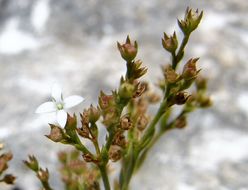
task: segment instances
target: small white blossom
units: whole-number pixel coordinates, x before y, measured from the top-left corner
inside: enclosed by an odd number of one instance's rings
[[[56,112],[56,117],[57,121],[61,127],[64,127],[66,124],[67,118],[67,114],[65,110],[75,106],[81,103],[84,99],[83,97],[77,95],[73,95],[65,98],[63,98],[62,92],[62,88],[58,85],[57,84],[53,86],[51,95],[52,97],[52,101],[49,101],[42,104],[37,108],[35,112],[38,113],[45,113]]]

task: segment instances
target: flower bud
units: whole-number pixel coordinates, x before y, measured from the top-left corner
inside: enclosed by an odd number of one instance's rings
[[[64,139],[65,135],[63,131],[63,129],[58,126],[51,124],[49,124],[51,128],[50,134],[49,135],[45,135],[46,137],[55,142],[60,142]]]
[[[99,119],[100,115],[100,110],[92,105],[91,105],[89,109],[88,108],[89,121],[90,123],[94,123]]]
[[[134,86],[132,84],[125,82],[122,84],[121,85],[119,89],[119,94],[121,98],[128,99],[132,97],[134,92]]]
[[[213,104],[210,98],[206,96],[201,96],[198,100],[200,107],[205,108],[209,107]]]
[[[29,161],[24,161],[24,164],[29,168],[32,170],[37,172],[39,168],[39,164],[36,158],[34,157],[36,156],[33,156],[29,155]]]
[[[117,44],[117,46],[123,59],[127,61],[128,62],[130,62],[136,57],[138,49],[138,46],[136,41],[134,42],[134,46],[131,42],[129,36],[127,36],[126,43],[121,45],[118,41]]]
[[[117,122],[118,122],[118,114],[116,108],[111,108],[107,110],[103,118],[103,122],[107,127],[107,128],[113,124]]]
[[[89,111],[85,109],[84,108],[83,114],[80,113],[81,120],[81,124],[84,125],[88,125],[89,123]]]
[[[198,90],[205,90],[207,87],[207,79],[201,76],[198,76],[196,79],[195,83],[196,81],[195,85],[196,84],[197,91]]]
[[[71,130],[75,130],[77,126],[77,119],[75,114],[72,116],[71,117],[68,113],[67,115],[67,119],[66,128],[65,126],[66,131]]]
[[[198,58],[194,58],[196,59],[191,59],[185,64],[183,69],[182,76],[185,80],[190,80],[196,78],[196,77],[200,70],[197,70],[196,66],[196,62],[200,59]]]
[[[109,150],[109,157],[111,160],[111,161],[115,162],[121,159],[122,154],[122,150],[121,147],[120,147],[116,145],[111,145],[110,149]]]
[[[162,44],[165,50],[166,50],[172,53],[175,52],[178,46],[178,43],[176,34],[174,31],[173,36],[167,36],[166,32],[165,34],[164,32],[164,38],[162,40]]]
[[[164,72],[164,76],[166,81],[167,82],[171,84],[175,83],[179,80],[179,76],[172,67],[171,65],[167,65],[167,66],[163,68]]]
[[[203,11],[202,10],[199,14],[198,8],[197,10],[189,9],[188,7],[185,13],[185,17],[184,20],[179,21],[178,19],[178,24],[180,28],[185,35],[188,35],[197,28],[200,22],[203,15]]]
[[[114,104],[114,99],[113,95],[107,95],[101,91],[100,93],[99,100],[99,105],[102,110],[104,110],[110,107]]]

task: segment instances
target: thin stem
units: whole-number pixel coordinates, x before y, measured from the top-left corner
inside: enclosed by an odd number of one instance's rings
[[[99,156],[101,152],[100,151],[99,145],[97,137],[97,135],[95,136],[90,129],[89,127],[89,131],[91,136],[90,140],[91,140],[95,148],[97,155]],[[96,124],[97,123],[91,123],[92,126],[90,127],[94,126],[92,127],[98,128]]]
[[[184,49],[186,46],[186,45],[188,42],[190,35],[189,33],[188,35],[184,35],[184,37],[178,51],[176,55],[173,56],[172,54],[172,68],[175,70],[178,64],[181,60],[184,54]]]
[[[77,144],[75,144],[79,146],[75,146],[76,148],[77,149],[81,151],[85,154],[91,154],[92,156],[92,154],[82,143],[77,134],[76,136],[76,140]]]
[[[167,105],[167,100],[164,100],[161,104],[156,114],[145,133],[141,139],[140,147],[139,147],[141,151],[149,142],[150,142],[155,132],[155,127],[157,123],[160,119],[163,114],[165,113]]]
[[[105,190],[111,190],[111,189],[107,173],[106,167],[105,163],[104,165],[100,165],[98,166],[101,174]]]
[[[94,145],[97,155],[99,156],[101,152],[100,153],[100,149],[98,141],[97,142],[96,138],[93,138],[92,141]]]

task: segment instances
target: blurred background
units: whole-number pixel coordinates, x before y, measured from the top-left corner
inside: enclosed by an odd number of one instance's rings
[[[53,83],[57,82],[63,85],[65,96],[76,94],[86,97],[86,101],[73,111],[81,111],[92,102],[96,104],[98,95],[100,89],[109,92],[118,85],[120,76],[125,73],[125,65],[116,48],[116,40],[123,42],[128,34],[139,42],[139,49],[138,58],[141,58],[149,70],[145,78],[155,83],[161,74],[160,65],[168,62],[170,58],[161,45],[161,38],[164,31],[170,34],[175,30],[179,31],[176,20],[182,17],[187,6],[204,10],[204,17],[198,30],[194,32],[186,51],[185,60],[191,57],[201,57],[199,64],[203,74],[209,78],[209,90],[215,105],[208,110],[200,110],[190,116],[189,127],[181,131],[175,130],[164,136],[152,150],[142,169],[132,180],[131,189],[154,190],[248,190],[248,135],[247,131],[248,113],[248,12],[248,0],[242,0],[156,0],[150,1],[138,0],[134,1],[118,0],[0,0],[0,134],[0,141],[6,144],[6,149],[13,151],[14,157],[9,170],[18,175],[16,186],[24,190],[32,190],[39,189],[39,183],[35,176],[23,166],[22,161],[30,154],[36,155],[43,167],[48,167],[51,172],[51,184],[62,190],[61,183],[56,168],[58,167],[56,153],[64,147],[51,142],[43,136],[49,132],[47,116],[34,114],[35,109],[50,98],[50,90]],[[0,189],[12,189],[7,186],[0,186]]]

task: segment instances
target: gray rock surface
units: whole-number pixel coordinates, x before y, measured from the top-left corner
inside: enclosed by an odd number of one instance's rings
[[[247,125],[248,119],[248,57],[247,51],[248,45],[248,0],[205,0],[199,1],[187,0],[183,1],[177,0],[132,1],[116,0],[73,0],[0,0],[0,108],[0,138],[15,155],[10,170],[18,174],[17,185],[26,190],[38,189],[39,184],[31,172],[26,170],[20,161],[26,159],[28,154],[34,154],[41,160],[41,164],[45,167],[49,167],[52,172],[52,184],[61,190],[61,185],[57,176],[56,152],[64,148],[47,140],[44,136],[49,130],[47,124],[53,117],[35,115],[34,111],[38,105],[49,99],[50,87],[55,81],[64,85],[65,95],[76,94],[84,96],[86,100],[76,111],[80,111],[92,102],[96,102],[99,89],[109,91],[117,86],[119,77],[125,72],[125,66],[118,53],[115,42],[124,40],[127,33],[138,40],[140,48],[139,56],[143,60],[145,65],[150,69],[146,78],[154,82],[160,74],[160,65],[169,60],[168,56],[161,47],[160,40],[163,32],[172,33],[176,25],[176,18],[181,18],[186,7],[190,6],[204,10],[205,14],[199,30],[193,34],[185,59],[194,56],[201,57],[200,66],[209,78],[210,93],[214,101],[214,105],[211,109],[198,111],[190,117],[189,127],[182,131],[173,131],[163,137],[153,149],[141,170],[132,181],[132,189],[157,190],[248,190],[248,184],[248,133]],[[5,186],[0,189],[10,189]]]

